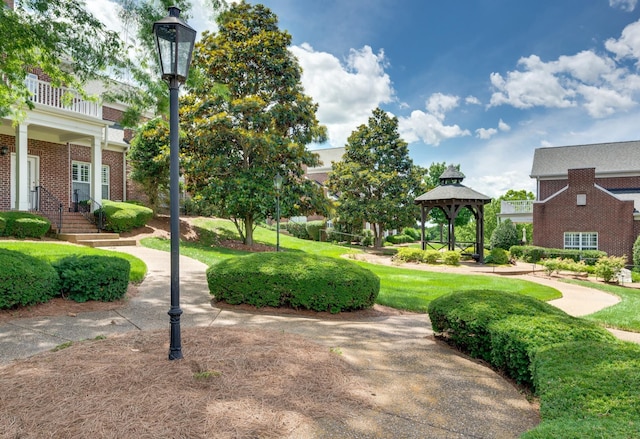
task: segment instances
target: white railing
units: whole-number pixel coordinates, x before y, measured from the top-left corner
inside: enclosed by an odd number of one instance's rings
[[[31,77],[27,77],[25,82],[32,95],[30,100],[35,103],[50,107],[69,111],[85,115],[102,119],[102,107],[100,103],[85,100],[76,92],[70,89],[62,87],[54,87],[48,82]]]
[[[533,200],[501,200],[501,209],[500,214],[531,214],[533,211]]]

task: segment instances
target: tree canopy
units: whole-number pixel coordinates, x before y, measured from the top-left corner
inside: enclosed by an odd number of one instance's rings
[[[246,244],[253,244],[253,229],[257,222],[275,214],[275,198],[274,177],[279,173],[285,178],[280,198],[282,215],[286,217],[322,210],[325,198],[319,186],[303,177],[305,167],[318,166],[318,156],[307,150],[305,146],[314,141],[324,141],[327,130],[318,123],[316,116],[317,106],[304,92],[301,83],[301,70],[297,60],[289,50],[292,36],[278,28],[277,16],[264,6],[241,2],[231,6],[217,17],[219,30],[216,34],[205,32],[195,47],[191,73],[194,77],[181,101],[182,125],[187,137],[182,145],[187,186],[195,202],[203,204],[220,216],[232,219]]]
[[[398,121],[396,117],[391,117],[378,107],[373,112],[366,125],[361,125],[349,136],[342,161],[335,163],[327,183],[330,192],[338,196],[337,212],[341,220],[352,222],[369,222],[373,227],[376,247],[382,245],[383,234],[384,230],[397,229],[410,225],[415,225],[417,208],[414,204],[414,199],[423,190],[421,170],[415,166],[410,158],[407,143],[400,138],[398,131]]]

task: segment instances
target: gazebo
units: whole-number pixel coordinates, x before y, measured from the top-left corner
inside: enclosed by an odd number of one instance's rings
[[[484,262],[483,244],[484,240],[484,205],[491,202],[491,198],[461,184],[465,176],[451,164],[446,171],[439,178],[440,184],[432,190],[417,197],[414,202],[421,206],[421,238],[422,250],[426,249],[427,242],[425,238],[425,224],[428,213],[434,208],[438,208],[445,214],[448,224],[448,250],[455,250],[456,246],[455,233],[455,220],[462,208],[468,208],[474,215],[476,222],[476,242],[472,243],[473,247],[473,258],[480,263]]]

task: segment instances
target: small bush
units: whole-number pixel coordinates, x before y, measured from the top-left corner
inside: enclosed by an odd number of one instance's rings
[[[26,212],[0,212],[0,236],[12,236],[18,238],[39,238],[45,235],[49,230],[51,225],[49,220],[40,216]]]
[[[491,250],[489,256],[485,258],[485,263],[490,264],[504,265],[509,264],[510,260],[510,256],[508,252],[502,248],[496,247]]]
[[[518,244],[520,241],[516,227],[511,220],[507,219],[500,223],[494,230],[490,238],[491,248],[500,248],[507,250],[511,247]]]
[[[102,209],[105,216],[105,229],[116,233],[129,231],[135,228],[142,227],[153,217],[153,211],[146,207],[135,204],[124,202],[116,202],[107,200],[103,200],[103,205]]]
[[[301,223],[290,221],[286,225],[286,230],[293,236],[300,239],[304,239],[308,240],[310,237],[307,231],[306,225],[305,223]]]
[[[15,251],[0,249],[0,309],[8,309],[17,306],[27,306],[45,302],[60,294],[58,275],[52,266],[46,262],[31,256]]]
[[[372,307],[378,294],[380,285],[380,279],[370,271],[350,261],[300,253],[278,253],[257,253],[247,256],[224,260],[207,268],[207,277],[210,293],[218,300],[233,304],[245,303],[259,307],[263,306],[300,308],[335,313]]]
[[[445,265],[449,265],[454,266],[459,265],[460,260],[461,256],[460,252],[451,250],[452,251],[446,251],[442,253],[442,260]]]
[[[423,262],[425,252],[420,249],[404,247],[399,249],[392,259],[403,262]]]
[[[402,230],[402,234],[405,235],[409,236],[414,240],[412,241],[417,241],[421,240],[421,231],[415,228],[407,227],[406,227]]]
[[[72,256],[61,259],[53,264],[60,278],[61,290],[64,295],[77,302],[85,302],[89,300],[104,301],[113,301],[124,297],[127,291],[130,272],[130,264],[127,260],[116,257],[92,255]]]
[[[577,262],[584,261],[586,265],[593,266],[599,258],[606,256],[606,252],[595,250],[585,250],[559,249],[548,248],[533,246],[521,246],[517,245],[509,248],[509,251],[514,258],[530,263],[536,263],[545,258],[560,258],[565,259],[570,258]]]
[[[324,229],[326,225],[326,221],[319,220],[317,221],[310,221],[306,223],[306,228],[307,234],[311,240],[320,241],[320,235],[321,229]]]
[[[427,263],[428,264],[437,264],[441,256],[441,252],[431,249],[429,250],[425,250],[423,256],[423,262]]]
[[[620,257],[610,256],[608,257],[602,257],[596,262],[594,271],[596,276],[602,278],[604,282],[609,282],[616,277],[625,266],[626,262],[626,257]]]
[[[360,245],[364,246],[362,247],[367,247],[373,245],[374,239],[373,233],[372,231],[367,229],[363,229],[361,233]]]
[[[398,234],[400,235],[390,235],[386,237],[386,241],[391,243],[395,245],[397,244],[410,243],[414,241],[414,240],[411,236],[402,234]]]

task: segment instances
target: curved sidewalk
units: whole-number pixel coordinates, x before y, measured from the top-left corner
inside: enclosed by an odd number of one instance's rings
[[[206,265],[186,257],[180,257],[183,352],[188,359],[188,327],[240,326],[250,329],[295,333],[342,352],[342,357],[359,371],[366,383],[375,390],[376,407],[336,423],[319,422],[310,436],[309,430],[294,432],[290,437],[317,437],[498,438],[516,437],[539,424],[539,413],[517,389],[489,368],[454,351],[433,338],[428,316],[421,314],[407,314],[364,320],[325,320],[295,316],[276,316],[224,310],[212,307],[205,274]],[[48,350],[62,343],[141,330],[169,330],[170,268],[170,253],[139,247],[110,248],[132,254],[145,261],[149,270],[136,295],[123,308],[113,311],[82,313],[75,317],[65,316],[13,320],[0,326],[0,364]],[[554,303],[569,313],[592,312],[583,308],[584,289],[590,293],[588,301],[604,307],[614,296],[534,276],[523,276],[524,279],[549,283],[567,294]]]

